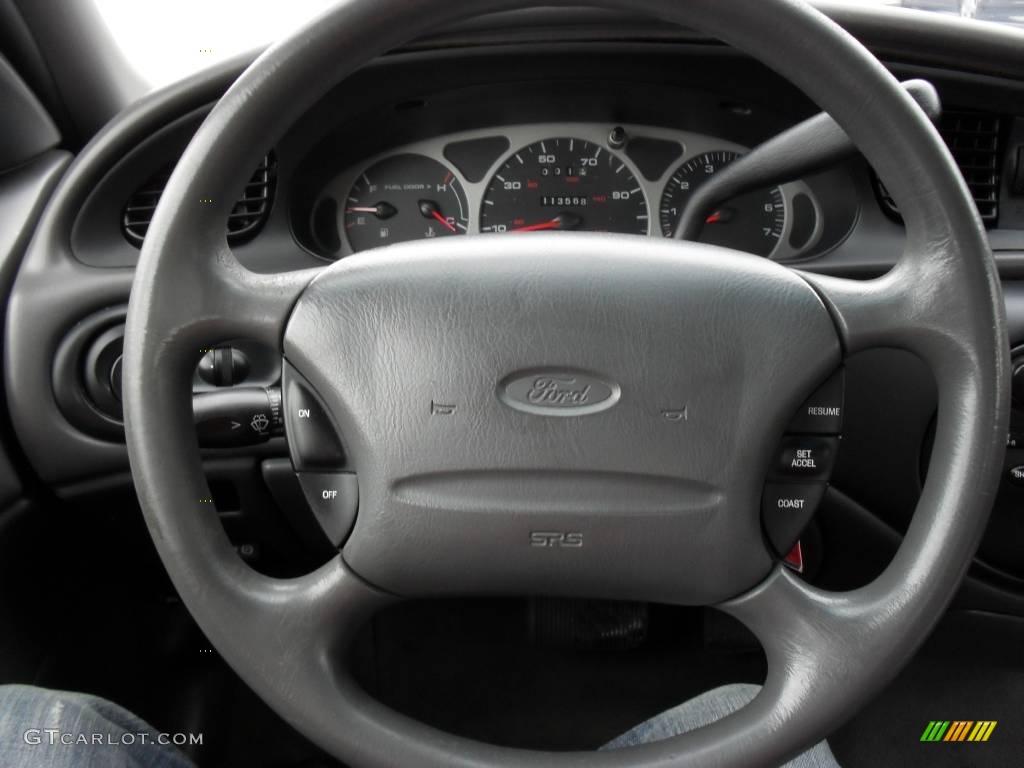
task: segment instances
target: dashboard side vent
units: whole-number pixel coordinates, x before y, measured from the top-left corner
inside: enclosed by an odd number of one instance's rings
[[[273,153],[268,153],[261,161],[229,215],[227,225],[227,239],[230,244],[237,245],[252,239],[262,228],[269,217],[274,198],[276,175],[276,160]],[[127,241],[137,247],[141,247],[155,211],[174,167],[170,162],[156,173],[130,197],[124,207],[122,217],[122,231]]]
[[[228,218],[228,241],[234,245],[249,240],[259,232],[269,216],[273,200],[274,184],[276,173],[275,157],[270,153],[264,157],[246,186]]]
[[[1001,180],[1000,173],[1001,159],[1000,140],[1001,118],[997,115],[981,112],[949,111],[943,114],[939,124],[939,131],[950,150],[970,190],[981,217],[986,225],[993,226],[998,222],[999,197]],[[895,218],[899,218],[898,208],[882,182],[875,176],[876,193],[883,210]]]
[[[159,200],[169,179],[173,165],[167,165],[160,170],[129,198],[124,208],[122,216],[122,230],[126,239],[134,246],[141,247]]]

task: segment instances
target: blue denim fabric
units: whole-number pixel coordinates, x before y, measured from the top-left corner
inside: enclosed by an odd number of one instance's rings
[[[54,691],[19,685],[0,686],[0,768],[195,768],[193,763],[174,746],[157,744],[158,731],[116,704],[94,696]],[[614,749],[663,739],[701,727],[722,718],[750,702],[760,689],[752,685],[733,685],[710,691],[640,725],[601,748]],[[784,767],[789,768],[839,768],[826,743],[822,742]],[[100,736],[100,743],[93,743],[93,734]],[[87,743],[79,743],[83,735]]]
[[[161,745],[157,741],[160,732],[121,707],[98,697],[83,694],[54,691],[23,685],[2,685],[0,689],[0,765],[4,768],[194,768],[194,764],[173,745]]]
[[[709,691],[639,725],[605,745],[602,749],[615,749],[657,741],[691,731],[716,721],[740,709],[754,699],[760,690],[760,685],[734,684]],[[826,742],[822,742],[786,764],[782,768],[839,768],[838,764]]]

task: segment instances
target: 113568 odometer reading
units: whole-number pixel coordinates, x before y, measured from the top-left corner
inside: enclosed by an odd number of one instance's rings
[[[482,232],[524,232],[550,230],[598,231],[647,235],[649,230],[648,206],[641,185],[623,161],[613,153],[592,142],[571,138],[555,138],[536,142],[512,154],[492,178],[483,196],[480,226]]]

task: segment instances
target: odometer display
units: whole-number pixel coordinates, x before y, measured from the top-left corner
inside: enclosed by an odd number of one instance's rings
[[[762,256],[769,256],[776,248],[785,231],[787,211],[783,195],[779,187],[744,194],[726,203],[707,217],[699,241],[731,248]],[[671,176],[664,191],[659,209],[662,234],[667,237],[673,236],[688,202],[696,189],[740,156],[737,152],[721,150],[703,154],[684,162]]]
[[[492,178],[485,191],[481,211],[480,231],[495,233],[552,230],[598,231],[646,235],[649,231],[648,207],[641,185],[623,161],[614,153],[592,142],[571,138],[554,138],[532,144],[512,154]]]

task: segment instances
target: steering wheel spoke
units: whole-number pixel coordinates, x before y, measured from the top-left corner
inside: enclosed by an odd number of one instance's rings
[[[219,260],[217,304],[213,309],[217,317],[217,324],[222,333],[232,336],[244,335],[272,347],[276,350],[281,351],[285,325],[298,298],[309,284],[323,270],[311,269],[272,274],[255,273],[241,266],[235,259]]]
[[[913,346],[919,327],[921,306],[914,303],[913,292],[908,290],[906,280],[910,277],[907,266],[900,266],[879,278],[867,281],[807,273],[802,273],[807,282],[815,289],[833,316],[846,356],[865,349],[881,346]]]
[[[963,306],[962,293],[968,290],[985,294],[1001,312],[1001,292],[997,282],[977,270],[964,270],[965,259],[989,259],[988,252],[963,254],[951,243],[921,244],[912,237],[903,258],[884,276],[871,280],[860,280],[803,272],[803,277],[817,292],[833,316],[846,357],[868,348],[889,347],[905,349],[924,359],[933,370],[958,369],[977,364],[977,335],[966,339],[961,329],[974,325],[976,333],[984,333],[984,327],[978,326],[976,315]]]
[[[261,643],[272,649],[274,658],[292,666],[294,675],[326,673],[342,657],[370,616],[396,601],[395,597],[375,589],[351,571],[339,554],[312,573],[293,579],[276,579],[254,572],[237,558],[223,561],[223,570],[207,574],[208,582],[225,591],[224,598],[233,601],[231,621],[226,623],[226,632],[260,637]],[[310,665],[311,659],[324,666],[314,670]]]
[[[322,269],[310,269],[271,274],[256,273],[245,268],[226,247],[204,262],[170,266],[155,276],[150,286],[137,284],[133,292],[149,289],[150,299],[168,318],[174,317],[176,321],[165,330],[169,347],[184,344],[192,352],[237,338],[247,338],[261,343],[273,350],[281,353],[285,325],[296,302],[303,291]]]
[[[766,581],[747,594],[719,606],[721,610],[743,622],[758,638],[766,654],[767,674],[758,702],[779,725],[827,727],[849,703],[849,686],[855,686],[865,657],[881,661],[887,658],[895,665],[907,646],[897,637],[898,631],[891,623],[879,622],[869,634],[864,631],[886,607],[881,585],[889,586],[888,579],[863,589],[844,593],[831,593],[812,587],[791,571],[779,566]]]

